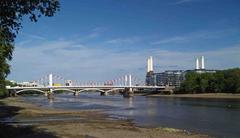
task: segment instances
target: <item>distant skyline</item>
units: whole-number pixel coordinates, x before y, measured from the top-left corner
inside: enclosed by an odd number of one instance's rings
[[[98,81],[112,79],[127,73],[131,73],[144,79],[146,72],[147,58],[153,55],[154,71],[158,72],[166,70],[181,69],[195,69],[195,58],[204,55],[206,61],[205,65],[207,69],[222,69],[240,67],[240,0],[133,0],[80,0],[76,1],[60,0],[61,5],[61,9],[54,17],[48,18],[42,18],[36,23],[31,23],[28,18],[24,18],[23,26],[16,39],[14,55],[11,63],[11,73],[7,78],[19,81],[26,81],[35,80],[51,72],[65,77],[70,79],[87,81],[92,80]]]

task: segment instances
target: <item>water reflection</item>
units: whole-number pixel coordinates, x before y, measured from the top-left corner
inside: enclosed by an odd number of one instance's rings
[[[128,99],[127,97],[128,103],[128,112],[129,110],[128,114],[129,116],[133,116],[134,112],[132,111],[134,111],[133,98],[134,97],[129,97]]]

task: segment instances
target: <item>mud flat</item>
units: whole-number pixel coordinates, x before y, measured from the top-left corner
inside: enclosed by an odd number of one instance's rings
[[[0,100],[0,117],[1,121],[0,128],[0,138],[9,137],[56,137],[71,138],[75,137],[82,138],[200,138],[198,137],[205,138],[210,136],[204,135],[191,133],[186,131],[177,129],[169,128],[146,128],[137,126],[130,120],[124,120],[114,119],[103,113],[99,110],[82,110],[78,111],[74,110],[65,110],[45,108],[39,106],[24,102],[21,98],[8,98]]]

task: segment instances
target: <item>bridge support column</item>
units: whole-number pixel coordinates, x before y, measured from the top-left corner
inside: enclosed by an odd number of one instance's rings
[[[101,92],[100,94],[101,96],[105,96],[108,95],[108,92]]]
[[[50,89],[44,93],[45,97],[46,95],[48,99],[54,99],[54,95],[52,91],[54,90],[52,89]]]
[[[16,96],[16,90],[7,90],[8,94],[7,92],[9,98],[10,97]]]
[[[17,96],[16,92],[13,92],[13,97],[16,97]]]
[[[75,91],[74,96],[78,96],[79,95],[79,91]]]
[[[133,97],[134,96],[134,92],[132,88],[126,88],[123,93],[123,97],[129,98],[127,97]]]
[[[16,97],[17,95],[15,90],[11,91],[8,91],[8,96],[11,97]]]
[[[48,96],[48,92],[47,91],[44,93],[44,97],[45,95],[47,97]]]
[[[48,100],[49,99],[54,99],[54,97],[53,93],[47,93]]]

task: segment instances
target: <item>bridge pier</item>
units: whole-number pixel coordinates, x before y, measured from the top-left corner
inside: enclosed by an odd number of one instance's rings
[[[52,93],[47,93],[48,100],[49,99],[54,99],[54,94]]]
[[[48,96],[48,92],[47,91],[44,93],[44,97],[45,95],[47,97]]]
[[[79,91],[75,91],[74,96],[78,96],[79,95]]]
[[[107,96],[108,94],[108,92],[104,91],[106,92],[100,92],[100,95],[103,96]]]
[[[127,97],[133,97],[134,96],[134,92],[132,88],[126,88],[123,93],[123,97],[129,98]]]
[[[11,97],[16,97],[17,96],[16,91],[8,91],[8,96]]]
[[[18,96],[16,94],[16,90],[7,90],[7,93],[9,97],[13,97]]]
[[[49,99],[54,99],[54,96],[53,89],[48,89],[50,90],[45,91],[44,96],[45,96]]]
[[[8,90],[8,96],[11,97],[15,97],[16,95],[16,91],[12,90]]]

